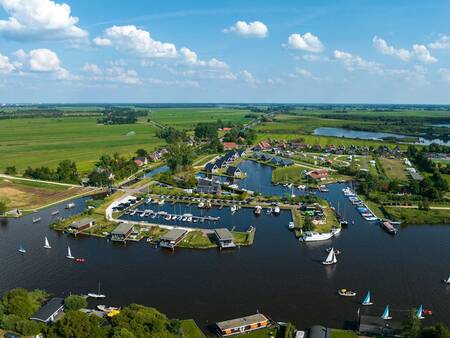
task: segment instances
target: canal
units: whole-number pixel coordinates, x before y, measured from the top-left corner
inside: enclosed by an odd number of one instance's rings
[[[432,319],[426,319],[425,323],[435,320],[450,324],[450,288],[439,282],[450,274],[450,226],[413,226],[402,228],[397,236],[392,237],[374,224],[364,221],[342,193],[343,184],[333,184],[324,196],[350,220],[355,220],[336,238],[326,242],[311,244],[301,244],[287,228],[290,217],[288,212],[275,216],[262,215],[258,218],[254,216],[251,209],[241,209],[233,217],[227,208],[208,211],[221,217],[220,226],[244,228],[254,224],[257,229],[253,246],[227,251],[177,249],[173,252],[157,248],[145,242],[121,244],[113,243],[105,239],[80,236],[76,238],[50,230],[48,226],[54,218],[50,213],[59,209],[61,218],[84,210],[86,198],[76,200],[74,209],[66,210],[62,204],[40,212],[41,222],[33,224],[31,215],[18,219],[3,219],[0,225],[0,292],[19,286],[30,289],[42,288],[57,296],[67,296],[70,292],[84,294],[96,290],[99,281],[107,298],[101,302],[110,305],[123,305],[135,302],[155,307],[173,318],[193,318],[203,327],[216,321],[237,317],[260,311],[279,321],[291,321],[301,328],[320,323],[332,327],[342,327],[345,323],[356,319],[359,302],[369,289],[372,293],[374,304],[371,310],[373,314],[380,315],[385,305],[390,304],[394,319],[420,304],[433,311]],[[248,172],[247,186],[272,191],[261,178],[268,174],[260,171],[268,168],[258,165]],[[325,249],[332,245],[342,251],[336,266],[325,267],[320,263],[326,256]],[[341,298],[335,292],[340,288],[347,288],[359,292],[356,298]],[[64,259],[69,244],[75,257],[85,257],[87,263],[80,264]],[[45,235],[53,247],[50,251],[42,248]],[[21,242],[28,252],[21,256],[17,250]],[[178,208],[168,204],[166,208]]]

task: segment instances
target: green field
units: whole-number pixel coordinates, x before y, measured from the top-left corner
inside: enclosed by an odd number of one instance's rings
[[[63,118],[44,118],[0,120],[0,172],[8,166],[15,165],[20,172],[28,166],[36,167],[41,165],[55,167],[61,160],[68,159],[76,162],[79,170],[83,172],[89,171],[101,154],[106,153],[110,154],[117,152],[125,156],[131,156],[139,148],[151,150],[163,144],[162,140],[158,139],[155,135],[157,128],[153,124],[141,121],[135,124],[105,126],[96,124],[96,117],[67,117]]]
[[[390,159],[383,157],[382,156],[379,160],[388,178],[392,179],[396,179],[405,181],[408,180],[407,172],[406,171],[406,167],[402,160],[398,159]]]

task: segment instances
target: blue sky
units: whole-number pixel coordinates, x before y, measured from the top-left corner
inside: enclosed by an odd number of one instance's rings
[[[292,102],[319,103],[324,102],[361,103],[450,103],[450,1],[332,0],[258,1],[164,0],[140,1],[72,0],[63,2],[59,0],[0,0],[0,102],[232,102]]]

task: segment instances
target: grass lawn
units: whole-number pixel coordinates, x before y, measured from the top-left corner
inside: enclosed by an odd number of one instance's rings
[[[216,243],[215,245],[207,236],[202,233],[202,231],[190,231],[185,237],[179,244],[178,247],[189,248],[200,248],[198,249],[211,248],[216,247]]]
[[[298,166],[292,165],[294,166],[284,167],[279,167],[273,170],[272,173],[272,181],[275,183],[289,183],[300,184],[305,182],[305,180],[304,176],[301,172],[305,169]]]
[[[206,337],[197,325],[194,320],[190,319],[186,320],[182,320],[181,322],[181,326],[183,331],[183,337],[190,338],[202,338]]]
[[[335,212],[333,211],[328,203],[324,201],[324,203],[320,203],[324,209],[324,213],[326,217],[326,223],[324,224],[320,224],[316,225],[315,224],[314,231],[321,232],[327,232],[331,231],[332,228],[339,228],[340,226],[338,220],[337,220]]]
[[[280,331],[282,331],[275,327],[271,328],[258,330],[244,334],[241,334],[237,337],[250,338],[266,338],[275,337],[277,338],[281,336]]]
[[[42,166],[56,167],[61,160],[69,159],[76,162],[79,170],[83,173],[89,171],[100,156],[105,153],[111,154],[117,152],[125,156],[132,156],[138,148],[144,148],[150,151],[164,143],[161,139],[156,138],[155,134],[157,129],[153,124],[141,120],[135,124],[102,126],[104,125],[96,125],[96,117],[66,117],[62,118],[44,118],[0,120],[0,172],[8,166],[15,165],[19,171],[23,171],[27,166],[35,167]]]
[[[392,179],[396,179],[403,180],[403,181],[408,180],[408,178],[407,173],[405,168],[406,168],[402,160],[398,159],[391,159],[383,157],[382,156],[379,160],[388,178]]]
[[[331,332],[331,338],[358,338],[358,334],[352,331],[342,330],[333,329]]]
[[[441,210],[431,209],[427,211],[411,208],[402,208],[398,207],[384,206],[384,208],[388,214],[391,219],[397,220],[401,220],[405,224],[450,224],[450,210]]]

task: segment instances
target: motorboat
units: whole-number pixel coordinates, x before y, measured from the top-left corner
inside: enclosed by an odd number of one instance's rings
[[[306,242],[323,241],[331,239],[334,235],[332,232],[328,233],[321,233],[310,231],[306,231],[300,239],[302,241]]]
[[[274,214],[278,215],[280,212],[280,207],[279,206],[275,206],[273,210]]]
[[[393,226],[390,222],[386,221],[385,221],[381,223],[382,228],[387,232],[392,235],[396,235],[398,233],[398,229]]]
[[[41,218],[39,217],[35,218],[32,219],[32,223],[36,223],[41,221]]]
[[[337,291],[340,296],[347,297],[354,297],[356,296],[356,292],[349,290],[345,289],[341,289]]]
[[[71,209],[75,207],[75,203],[71,202],[72,203],[68,203],[65,208],[67,209]]]
[[[22,244],[20,244],[19,249],[18,251],[23,254],[25,254],[27,252],[24,248]]]
[[[230,208],[230,210],[232,214],[236,212],[237,210],[237,206],[235,205],[231,205]]]
[[[267,216],[268,215],[272,214],[273,210],[270,206],[266,211]]]
[[[50,214],[53,216],[57,215],[58,213],[59,215],[59,210],[55,210],[57,211],[54,211]]]
[[[75,262],[80,263],[85,263],[86,261],[86,259],[81,257],[77,257],[76,259],[75,257]]]
[[[205,205],[205,203],[201,201],[200,203],[199,201],[198,208],[203,208]]]
[[[258,206],[255,207],[254,212],[255,215],[260,215],[261,213],[262,207],[258,205]]]
[[[295,227],[295,223],[293,222],[289,222],[288,228],[289,230],[293,230]]]

